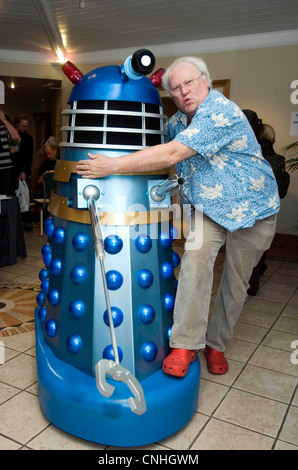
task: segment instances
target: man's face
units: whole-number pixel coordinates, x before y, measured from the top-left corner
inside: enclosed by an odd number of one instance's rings
[[[204,100],[208,95],[209,91],[209,87],[207,82],[201,74],[201,73],[196,66],[188,62],[181,62],[176,65],[169,76],[169,82],[171,90],[171,96],[177,107],[191,119],[194,115],[197,108]]]
[[[21,120],[19,124],[16,125],[16,127],[18,131],[23,133],[27,131],[29,127],[29,123],[28,120]]]
[[[54,161],[56,159],[57,155],[56,151],[50,147],[48,146],[46,146],[45,149],[45,154],[50,161]]]

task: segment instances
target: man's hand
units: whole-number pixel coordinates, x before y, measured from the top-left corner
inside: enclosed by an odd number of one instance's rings
[[[92,154],[88,153],[89,159],[79,161],[76,166],[79,175],[85,178],[100,178],[108,176],[112,174],[120,174],[146,172],[150,172],[155,170],[164,169],[176,164],[180,161],[195,155],[197,152],[191,148],[174,140],[165,144],[160,144],[137,151],[127,155],[111,158],[101,154]]]
[[[78,174],[85,178],[91,178],[91,179],[104,177],[109,175],[113,173],[113,159],[101,154],[92,154],[88,153],[89,159],[79,161],[76,167],[78,171]]]

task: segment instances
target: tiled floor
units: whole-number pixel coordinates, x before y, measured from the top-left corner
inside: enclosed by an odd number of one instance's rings
[[[208,373],[203,355],[199,353],[202,369],[200,385],[199,405],[194,416],[187,426],[171,437],[145,447],[146,449],[167,450],[215,450],[219,449],[244,450],[298,450],[298,394],[297,390],[298,360],[298,313],[298,263],[267,259],[268,268],[262,279],[262,285],[256,297],[248,297],[226,353],[230,366],[228,374],[218,377]],[[79,439],[60,431],[47,420],[39,410],[35,361],[35,339],[33,330],[0,337],[4,344],[5,361],[0,367],[0,449],[45,449],[49,450],[98,449],[113,449],[108,447]],[[40,249],[47,239],[40,236],[36,225],[33,233],[26,233],[28,257],[16,265],[0,269],[0,282],[7,281],[18,283],[39,283],[38,273],[43,266]],[[218,285],[224,254],[219,255],[215,269],[213,298]]]

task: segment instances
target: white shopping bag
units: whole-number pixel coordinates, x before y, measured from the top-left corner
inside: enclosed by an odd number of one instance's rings
[[[21,213],[24,213],[29,211],[30,205],[30,200],[29,189],[27,185],[25,180],[19,180],[19,184],[18,188],[15,192],[17,197],[18,197],[20,208]]]

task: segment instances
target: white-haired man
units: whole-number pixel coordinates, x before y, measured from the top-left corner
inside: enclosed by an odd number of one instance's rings
[[[200,58],[182,57],[174,62],[167,70],[163,78],[163,83],[179,110],[168,122],[168,142],[117,158],[89,154],[90,159],[78,162],[77,169],[79,174],[87,178],[97,178],[119,173],[148,171],[166,168],[176,164],[177,173],[183,175],[189,182],[186,194],[193,207],[191,231],[202,230],[194,224],[196,207],[203,207],[203,242],[200,249],[192,250],[186,249],[181,262],[174,312],[174,321],[170,338],[171,354],[163,361],[163,371],[168,374],[181,377],[187,374],[190,363],[195,359],[197,350],[204,349],[209,373],[222,374],[228,372],[228,364],[224,353],[245,301],[250,275],[263,252],[269,248],[275,232],[276,214],[279,210],[279,200],[277,186],[270,165],[265,161],[250,125],[239,107],[211,87],[211,81],[206,65]],[[224,268],[211,319],[208,326],[208,317],[212,288],[214,263],[220,248],[225,244]]]

